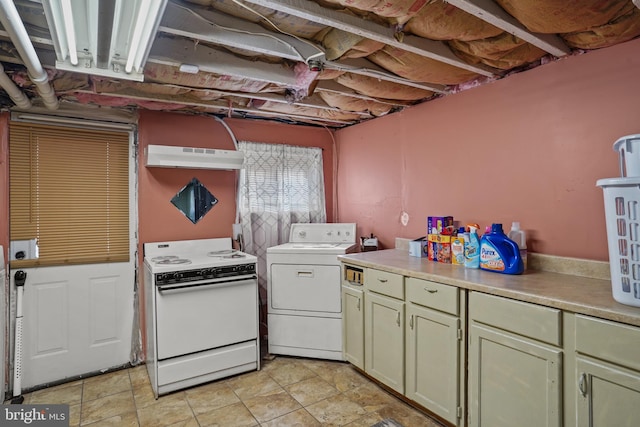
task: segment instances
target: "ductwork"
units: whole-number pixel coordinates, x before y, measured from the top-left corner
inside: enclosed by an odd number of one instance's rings
[[[18,107],[22,109],[27,109],[31,108],[32,104],[28,98],[13,81],[4,71],[2,64],[0,64],[0,85],[7,93],[16,105]]]
[[[30,40],[21,18],[12,0],[0,0],[0,21],[10,37],[27,69],[30,80],[33,82],[45,105],[49,109],[54,110],[58,108],[59,103],[52,86],[49,82],[48,76],[42,65]]]
[[[244,153],[240,151],[172,146],[154,145],[149,145],[146,149],[146,167],[153,167],[203,169],[232,170],[242,169],[244,161]]]

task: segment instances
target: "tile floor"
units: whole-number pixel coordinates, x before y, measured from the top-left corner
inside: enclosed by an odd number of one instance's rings
[[[386,418],[393,418],[405,427],[442,427],[441,425],[394,397],[366,378],[346,363],[280,356],[268,361],[263,361],[262,369],[168,394],[155,400],[144,365],[108,373],[25,394],[25,403],[38,404],[66,403],[70,405],[70,426],[147,426],[151,427],[174,426],[192,427],[203,426],[218,426],[222,427],[249,426],[279,427],[294,426],[306,427],[329,426],[368,427]]]

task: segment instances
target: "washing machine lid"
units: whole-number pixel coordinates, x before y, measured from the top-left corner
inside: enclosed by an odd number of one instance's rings
[[[357,246],[355,243],[314,243],[312,242],[302,243],[291,242],[267,248],[267,253],[272,254],[280,253],[283,254],[344,254],[354,252]]]

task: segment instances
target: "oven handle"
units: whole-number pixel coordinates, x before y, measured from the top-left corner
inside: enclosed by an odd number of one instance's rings
[[[156,286],[157,290],[162,293],[164,292],[175,291],[180,290],[180,291],[193,289],[205,287],[224,287],[236,285],[240,282],[251,282],[256,280],[258,276],[251,276],[238,279],[227,280],[216,282],[209,282],[194,284],[182,284],[164,285],[160,285]]]

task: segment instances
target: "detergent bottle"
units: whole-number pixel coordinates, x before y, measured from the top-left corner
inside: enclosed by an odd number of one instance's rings
[[[471,268],[479,268],[480,264],[480,242],[479,238],[477,234],[477,227],[469,226],[469,239],[464,248],[465,260],[464,267]]]
[[[517,244],[519,248],[521,258],[522,258],[525,271],[527,268],[527,253],[526,232],[520,228],[520,222],[512,222],[511,230],[506,235]]]
[[[522,274],[524,270],[524,266],[518,245],[505,234],[501,224],[492,224],[491,231],[482,236],[480,243],[480,269],[506,274]]]

